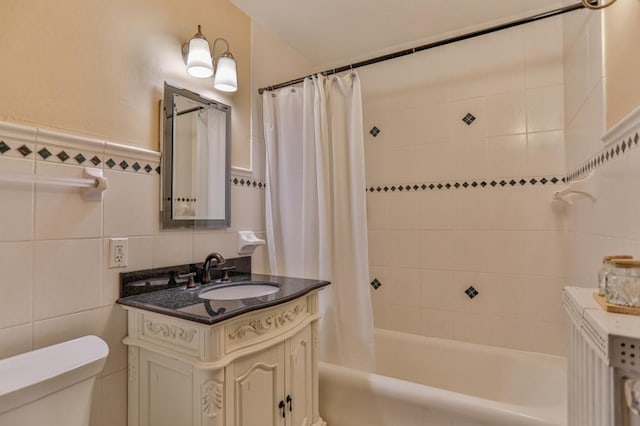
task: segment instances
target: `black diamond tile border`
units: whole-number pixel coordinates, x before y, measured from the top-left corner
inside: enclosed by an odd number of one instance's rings
[[[52,155],[50,151],[45,147],[44,147],[38,151],[38,155],[39,154],[41,158],[45,159],[45,160]]]
[[[3,154],[12,149],[11,148],[11,147],[3,141],[0,141],[0,154]]]
[[[370,284],[375,290],[379,289],[382,285],[382,284],[376,277]]]
[[[90,162],[96,166],[100,164],[101,162],[100,158],[99,158],[96,156],[95,156],[91,158]]]
[[[368,132],[375,138],[376,137],[377,137],[380,132],[380,129],[375,126]]]
[[[32,150],[28,147],[25,145],[23,145],[17,149],[23,156],[24,158],[32,153]]]
[[[471,286],[465,290],[466,295],[471,299],[475,298],[479,293],[473,286]]]
[[[63,150],[57,154],[57,157],[63,162],[64,162],[71,157]]]
[[[467,113],[462,119],[463,122],[469,126],[476,120],[476,118],[473,114],[469,113]]]
[[[74,158],[78,164],[81,164],[85,162],[86,160],[86,158],[80,153],[74,157]]]
[[[472,180],[466,181],[449,181],[425,183],[418,183],[407,185],[373,186],[365,189],[369,192],[391,192],[445,190],[458,189],[462,188],[465,189],[472,188],[474,189],[490,187],[494,188],[534,186],[543,186],[549,184],[557,184],[565,181],[565,177],[559,176],[547,176],[549,177],[511,178],[504,179],[485,181]]]
[[[610,161],[616,159],[628,152],[633,148],[637,148],[640,141],[640,132],[636,132],[631,136],[625,137],[621,140],[604,148],[603,150],[588,160],[579,167],[570,172],[563,181],[568,183],[575,180],[580,180],[593,171]]]
[[[116,164],[116,162],[112,159],[111,158],[107,160],[105,164],[110,168],[113,168]]]
[[[230,181],[234,186],[247,187],[261,189],[266,188],[266,183],[258,180],[252,179],[245,177],[233,177]]]

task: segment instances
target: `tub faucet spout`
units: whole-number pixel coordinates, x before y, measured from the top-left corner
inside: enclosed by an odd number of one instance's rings
[[[203,285],[211,282],[210,272],[211,262],[214,258],[216,261],[216,266],[225,264],[225,259],[221,254],[217,253],[210,253],[206,258],[203,265],[203,276],[201,281]]]

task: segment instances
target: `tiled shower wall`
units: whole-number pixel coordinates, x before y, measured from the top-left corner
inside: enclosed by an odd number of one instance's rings
[[[372,292],[376,326],[405,332],[555,354],[564,354],[565,328],[560,295],[568,274],[567,210],[552,201],[552,194],[561,188],[565,169],[564,124],[563,37],[562,18],[554,18],[381,64],[362,71],[365,120],[365,135],[370,269],[372,278],[383,284]]]
[[[637,213],[640,209],[640,203],[637,195],[640,191],[640,126],[639,113],[629,130],[611,139],[610,145],[605,145],[601,139],[605,131],[604,96],[607,79],[603,72],[602,25],[602,14],[583,11],[564,17],[565,72],[565,100],[567,169],[570,175],[582,179],[593,169],[593,174],[584,188],[593,193],[598,199],[594,202],[584,199],[576,200],[570,208],[569,221],[569,259],[571,284],[586,287],[597,287],[596,279],[602,256],[615,253],[628,253],[640,258],[640,226]]]
[[[0,358],[56,343],[86,334],[95,334],[108,341],[110,352],[107,363],[97,382],[92,411],[92,426],[126,426],[126,383],[127,351],[121,341],[126,336],[127,323],[125,311],[117,305],[119,272],[203,261],[208,252],[217,251],[228,257],[237,255],[237,230],[263,231],[263,189],[253,185],[254,177],[234,176],[238,183],[232,185],[231,227],[224,230],[161,230],[159,220],[159,153],[27,127],[0,124],[0,174],[11,173],[69,177],[82,177],[82,166],[102,168],[109,182],[102,201],[83,201],[79,189],[0,182],[0,268],[2,275],[0,288]],[[108,269],[108,247],[110,237],[127,237],[129,244],[128,268]],[[253,259],[254,269],[264,269],[264,248],[258,248]]]

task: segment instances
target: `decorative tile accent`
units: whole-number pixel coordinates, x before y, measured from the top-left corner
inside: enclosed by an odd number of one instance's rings
[[[69,157],[69,155],[63,150],[57,154],[57,157],[63,162],[65,162]]]
[[[50,151],[45,148],[43,148],[38,151],[38,154],[45,160],[51,156],[52,155]]]
[[[234,186],[249,187],[259,189],[266,188],[266,183],[261,181],[252,179],[245,177],[239,176],[241,177],[232,177],[230,181]]]
[[[368,132],[375,138],[380,133],[380,129],[375,126]]]
[[[493,188],[500,187],[511,187],[538,186],[545,185],[549,183],[554,185],[564,181],[564,177],[554,177],[509,178],[509,180],[501,179],[500,181],[492,180],[488,182],[483,180],[479,181],[474,180],[468,181],[451,181],[427,183],[420,183],[409,185],[404,185],[378,186],[366,188],[368,192],[424,191],[429,190],[435,190],[464,189],[471,188],[475,189],[482,188],[489,186]]]
[[[136,172],[140,170],[141,168],[141,167],[138,162],[135,162],[132,166],[132,167]]]
[[[476,117],[470,113],[467,113],[462,119],[463,122],[469,126],[475,121]]]
[[[376,277],[371,283],[370,283],[372,287],[376,290],[383,285],[382,284]]]
[[[96,156],[95,156],[90,160],[92,164],[96,166],[100,164],[101,162],[100,158],[99,158]]]
[[[12,148],[3,141],[0,141],[0,154],[3,154],[8,151]]]
[[[150,173],[153,169],[148,163],[144,168],[144,170],[148,173]]]
[[[17,149],[20,154],[22,154],[24,158],[32,153],[32,150],[28,147],[26,145],[22,145]]]
[[[122,169],[125,170],[129,167],[129,164],[124,160],[122,160],[119,164]]]
[[[80,153],[78,153],[74,158],[78,164],[81,164],[85,162],[86,160],[86,158]]]
[[[476,297],[479,293],[473,286],[471,286],[465,290],[465,292],[470,299],[472,299]]]
[[[568,183],[575,180],[580,180],[593,171],[606,163],[619,157],[628,152],[632,149],[637,147],[640,141],[640,132],[635,132],[634,136],[625,137],[613,145],[606,146],[603,150],[595,155],[580,166],[569,173],[563,181]]]

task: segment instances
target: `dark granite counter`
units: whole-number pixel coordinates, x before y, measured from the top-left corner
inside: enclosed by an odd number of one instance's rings
[[[231,281],[223,283],[212,282],[206,285],[200,285],[193,289],[187,289],[184,285],[120,298],[116,303],[209,325],[215,324],[242,314],[287,302],[330,284],[328,281],[315,280],[255,274],[232,275]],[[215,288],[238,285],[234,283],[248,280],[259,282],[267,282],[277,284],[279,288],[277,292],[264,296],[252,298],[232,300],[210,300],[199,298],[200,294]]]

